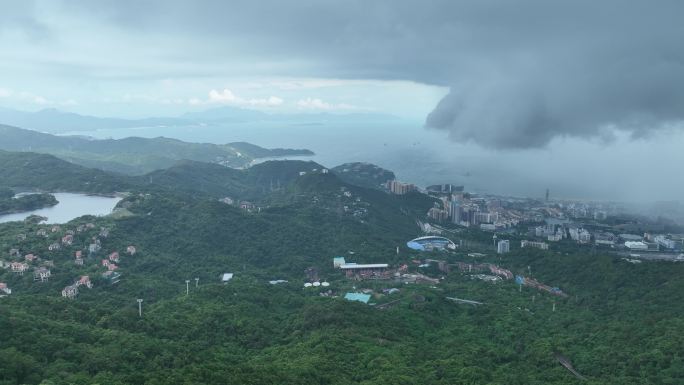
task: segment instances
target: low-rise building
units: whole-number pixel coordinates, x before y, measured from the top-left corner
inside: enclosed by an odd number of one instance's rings
[[[647,251],[649,246],[645,243],[641,241],[628,241],[624,243],[624,246],[631,251]]]
[[[548,250],[549,245],[547,243],[543,242],[538,242],[526,240],[522,240],[521,243],[521,248],[525,248],[528,247],[533,248],[537,248],[543,250]]]
[[[347,278],[360,279],[385,279],[389,278],[388,264],[366,264],[346,263],[340,266],[340,269],[345,272]]]
[[[75,285],[66,286],[62,291],[62,296],[65,298],[74,299],[78,294],[78,286],[74,284]]]
[[[118,252],[114,251],[108,257],[109,261],[113,262],[118,263],[120,258]]]
[[[73,235],[69,234],[68,234],[61,238],[62,245],[69,246],[73,243]]]
[[[234,274],[232,273],[223,273],[221,277],[221,282],[225,284],[226,283],[233,279]]]
[[[91,288],[94,286],[93,285],[89,277],[90,276],[85,275],[83,276],[81,276],[77,282],[75,284],[78,286],[86,286],[87,288]]]
[[[35,269],[34,270],[34,281],[37,281],[44,282],[48,281],[51,276],[51,271],[45,267],[40,267]]]
[[[101,248],[101,246],[97,243],[91,243],[88,249],[89,253],[93,254],[99,252],[99,251]]]
[[[653,241],[659,245],[662,248],[669,251],[677,251],[682,249],[682,241],[676,241],[664,235],[658,235],[653,237]]]
[[[5,293],[5,295],[7,295],[11,294],[11,290],[6,283],[2,282],[0,282],[0,292]]]
[[[24,272],[29,269],[29,265],[25,263],[21,262],[11,262],[10,267],[11,271],[20,275],[23,275]]]
[[[367,304],[371,297],[371,295],[370,294],[358,293],[346,293],[344,297],[346,300],[350,301],[354,301],[361,302]]]
[[[120,279],[121,274],[117,272],[108,270],[102,274],[102,277],[107,280],[112,284],[118,283]]]

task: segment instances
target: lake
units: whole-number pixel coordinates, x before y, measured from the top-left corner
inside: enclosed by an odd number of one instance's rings
[[[123,198],[117,197],[109,197],[70,193],[55,193],[53,194],[59,203],[55,206],[19,213],[0,215],[0,223],[4,223],[14,221],[22,221],[30,215],[37,215],[49,218],[45,223],[52,224],[62,224],[81,216],[88,215],[100,216],[110,214],[115,206]]]

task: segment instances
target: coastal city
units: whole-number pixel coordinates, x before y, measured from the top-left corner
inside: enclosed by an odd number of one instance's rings
[[[632,258],[643,259],[684,260],[684,235],[681,227],[672,221],[659,220],[642,215],[631,214],[621,205],[614,203],[601,203],[551,199],[547,188],[544,199],[518,198],[472,194],[464,191],[464,187],[450,184],[434,185],[421,189],[412,184],[392,180],[387,182],[386,188],[390,193],[400,195],[419,191],[439,199],[438,203],[426,213],[426,222],[423,226],[425,232],[438,234],[444,231],[464,229],[476,229],[493,234],[494,243],[497,253],[508,253],[512,247],[511,240],[505,239],[508,234],[514,236],[521,248],[554,249],[554,244],[589,246],[616,253]],[[674,214],[678,209],[677,202],[660,202],[657,206],[662,211],[665,206]]]

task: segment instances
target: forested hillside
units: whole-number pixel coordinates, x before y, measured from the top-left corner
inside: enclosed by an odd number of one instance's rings
[[[116,140],[112,139],[100,140],[76,136],[57,136],[10,126],[0,125],[0,150],[13,151],[26,151],[50,154],[77,164],[100,169],[133,175],[141,175],[152,171],[169,167],[181,160],[190,160],[215,163],[233,167],[245,167],[254,160],[260,158],[290,155],[313,155],[310,150],[276,149],[268,149],[242,142],[221,145],[206,143],[190,143],[168,138],[143,138],[133,137]]]
[[[80,181],[98,177],[135,190],[118,204],[131,214],[120,217],[81,217],[56,229],[46,225],[19,222],[0,224],[0,260],[17,262],[29,253],[40,257],[30,267],[49,266],[52,276],[45,282],[35,281],[32,269],[22,275],[0,268],[0,280],[13,290],[0,300],[0,384],[423,384],[678,384],[684,373],[683,301],[684,264],[665,262],[631,264],[611,256],[517,249],[505,257],[487,255],[476,262],[488,262],[562,288],[568,297],[555,296],[504,280],[493,283],[477,280],[466,272],[437,270],[436,264],[421,268],[412,260],[473,263],[468,251],[422,253],[405,248],[405,241],[422,234],[415,223],[432,205],[432,199],[417,193],[398,197],[348,184],[311,162],[270,162],[241,172],[213,165],[186,163],[175,168],[136,179],[129,185],[119,177],[75,166],[60,179]],[[433,277],[438,283],[403,283],[393,280],[350,281],[331,263],[334,256],[343,256],[350,262],[407,265],[408,272]],[[30,158],[16,153],[2,175],[40,178],[33,166],[55,167],[54,158]],[[81,287],[75,299],[62,298],[61,290],[83,275],[89,275],[94,287]],[[256,197],[259,209],[244,209],[218,201],[219,196]],[[101,262],[117,250],[117,282],[102,276],[108,270]],[[345,301],[342,295],[372,289],[371,304]],[[586,380],[577,379],[557,362],[558,354],[568,358]],[[328,287],[302,287],[312,267]],[[47,248],[74,229],[73,243],[52,251]],[[449,300],[456,297],[484,303],[476,306]],[[90,254],[87,246],[98,239],[102,249]],[[219,281],[222,273],[234,273],[233,279],[224,284]],[[466,240],[477,237],[464,232],[450,235]],[[75,264],[76,251],[83,251],[83,265]],[[138,316],[138,298],[142,299],[142,317]],[[126,253],[128,246],[135,246],[135,254]],[[289,281],[271,285],[270,280]]]

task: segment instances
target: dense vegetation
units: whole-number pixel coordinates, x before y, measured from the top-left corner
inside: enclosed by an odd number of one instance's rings
[[[240,142],[221,145],[206,143],[190,143],[168,138],[138,138],[134,137],[117,140],[100,140],[71,136],[57,136],[9,126],[0,125],[0,150],[15,151],[28,151],[51,154],[68,161],[85,166],[132,175],[141,175],[155,170],[169,167],[181,160],[189,160],[218,163],[234,167],[243,167],[258,158],[299,155],[313,155],[310,150],[276,149],[267,149],[248,143]]]
[[[54,195],[45,193],[41,193],[24,195],[14,198],[14,192],[10,189],[4,189],[0,188],[0,214],[4,214],[18,212],[29,211],[37,209],[56,205],[58,202]],[[10,191],[11,195],[6,192]]]
[[[137,184],[132,178],[126,177],[76,165],[49,155],[19,152],[8,152],[0,150],[0,187],[9,187],[19,191],[38,189],[51,192],[66,191],[97,193],[109,193],[129,190]]]
[[[474,231],[457,233],[474,247],[459,252],[420,254],[403,247],[405,241],[420,234],[414,222],[433,202],[423,195],[392,196],[344,183],[332,174],[308,173],[300,177],[298,169],[316,167],[307,163],[275,162],[249,172],[237,171],[218,177],[211,165],[203,175],[201,165],[185,165],[185,173],[162,176],[165,187],[179,182],[177,191],[166,187],[132,194],[119,204],[132,214],[121,219],[82,217],[46,237],[35,235],[44,225],[21,223],[0,224],[0,258],[7,259],[11,247],[54,262],[50,282],[34,282],[31,273],[20,276],[0,268],[0,282],[7,282],[14,292],[0,300],[0,384],[366,384],[582,384],[556,361],[556,352],[569,358],[588,384],[678,384],[684,376],[683,304],[680,293],[684,290],[684,265],[666,262],[631,264],[609,255],[516,249],[504,258],[492,256],[481,259],[561,288],[570,295],[563,299],[506,281],[494,284],[472,279],[467,274],[418,268],[411,260],[421,258],[472,261],[465,253],[479,249],[491,236]],[[339,254],[354,262],[409,263],[410,270],[444,278],[438,285],[402,284],[392,281],[353,282],[332,267],[331,258]],[[327,289],[302,289],[307,267],[315,267],[336,296],[366,288],[376,291],[371,302],[388,305],[385,309],[318,295]],[[221,186],[248,185],[237,193],[255,191],[264,206],[260,212],[247,212],[215,200]],[[73,264],[73,252],[89,243],[102,226],[110,229],[110,235],[102,240],[102,250],[82,267]],[[112,285],[101,277],[100,259],[115,249],[122,253],[120,282]],[[92,276],[95,288],[83,289],[76,300],[61,299],[59,291],[83,273]],[[50,252],[46,248],[68,229],[92,222],[96,227],[75,235],[74,245]],[[272,175],[293,175],[278,189],[270,190]],[[476,307],[453,303],[445,297],[472,299],[486,303]],[[235,272],[235,278],[226,285],[219,284],[218,277],[223,272]],[[133,257],[123,253],[127,245],[135,245],[139,252]],[[381,288],[399,287],[400,293],[383,296]],[[138,317],[136,298],[143,298],[143,317]],[[271,279],[287,279],[287,284],[269,285]],[[190,280],[190,295],[185,296],[185,280]],[[187,189],[205,180],[204,189]]]
[[[351,163],[346,163],[330,169],[335,173],[343,180],[351,184],[374,189],[384,189],[384,185],[389,181],[395,179],[395,175],[392,171],[384,169],[374,164],[359,162],[355,162]]]

